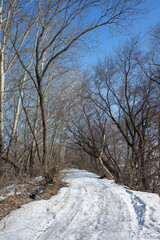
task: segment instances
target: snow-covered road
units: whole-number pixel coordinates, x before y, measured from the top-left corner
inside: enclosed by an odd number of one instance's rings
[[[155,194],[132,191],[111,181],[104,179],[98,179],[97,175],[82,170],[70,169],[66,173],[65,181],[69,182],[69,186],[61,189],[58,195],[54,196],[49,200],[35,201],[25,205],[20,209],[13,211],[5,218],[0,223],[0,240],[84,240],[137,240],[147,240],[160,239],[160,198]]]

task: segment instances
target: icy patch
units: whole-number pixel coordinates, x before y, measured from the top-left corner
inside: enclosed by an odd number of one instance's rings
[[[2,189],[0,189],[0,200],[2,200],[8,197],[9,196],[15,195],[18,194],[22,194],[25,190],[28,185],[29,184],[17,184],[19,185],[15,184],[12,184]]]
[[[25,184],[12,184],[8,186],[1,189],[0,190],[0,200],[3,200],[9,196],[21,194],[26,192],[26,188],[28,187],[29,183],[34,184],[41,184],[43,180],[43,177],[41,176],[39,176],[37,177]]]

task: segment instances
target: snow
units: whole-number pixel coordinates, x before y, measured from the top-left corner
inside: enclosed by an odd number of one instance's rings
[[[41,176],[39,176],[37,177],[25,184],[15,184],[15,183],[1,189],[0,190],[0,200],[3,200],[9,196],[23,194],[21,193],[26,193],[26,188],[29,186],[29,182],[30,183],[36,185],[36,184],[39,185],[37,184],[42,184],[43,180],[43,177]]]
[[[113,180],[98,179],[98,176],[83,170],[69,169],[66,173],[64,180],[68,182],[70,186],[61,188],[61,189],[57,195],[48,200],[34,201],[24,205],[19,209],[13,211],[0,222],[0,240],[74,240],[146,240],[160,239],[160,199],[158,195],[149,193],[133,191],[123,186],[117,185]]]
[[[16,195],[24,193],[26,188],[28,185],[29,184],[12,184],[4,188],[0,189],[0,200],[2,200],[9,196],[14,195]]]

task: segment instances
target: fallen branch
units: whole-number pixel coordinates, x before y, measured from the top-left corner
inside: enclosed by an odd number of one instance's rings
[[[100,162],[101,166],[102,166],[106,173],[108,178],[111,179],[115,180],[115,177],[113,175],[108,169],[103,162],[102,158],[104,149],[104,147],[106,136],[105,134],[107,125],[107,120],[105,120],[105,123],[103,133],[103,139],[102,144],[101,151],[99,155],[99,158],[98,158]]]

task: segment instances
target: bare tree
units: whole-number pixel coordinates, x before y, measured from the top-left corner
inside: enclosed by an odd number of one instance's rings
[[[150,30],[151,42],[151,49],[147,55],[147,57],[150,53],[148,64],[148,72],[146,68],[146,74],[148,73],[149,76],[151,80],[159,84],[160,86],[160,65],[158,60],[160,55],[160,24],[159,24],[155,26],[151,32]]]
[[[37,38],[35,56],[34,61],[35,65],[34,72],[32,72],[32,67],[27,70],[27,59],[22,57],[17,47],[17,42],[12,42],[17,55],[21,64],[34,83],[39,96],[40,105],[43,129],[43,152],[42,163],[47,173],[48,169],[48,127],[46,105],[46,96],[44,90],[44,85],[45,87],[47,77],[52,68],[54,69],[56,62],[63,61],[68,55],[71,49],[80,38],[87,33],[99,27],[106,26],[110,27],[113,25],[121,27],[125,24],[129,17],[137,14],[140,5],[140,1],[135,2],[122,0],[120,1],[106,1],[108,2],[91,0],[79,1],[53,1],[49,0],[45,2],[41,1],[36,1],[35,6],[35,11],[32,17],[32,21],[29,21],[31,25],[35,24],[33,28],[29,28],[29,31],[35,32],[34,39]],[[94,8],[99,10],[100,14],[97,14],[97,18],[93,20],[87,16],[92,10]]]
[[[114,133],[112,136],[111,129],[111,122],[106,120],[105,117],[104,112],[99,111],[99,109],[92,103],[88,97],[86,99],[85,94],[81,96],[81,107],[79,106],[70,117],[71,117],[69,126],[68,126],[72,141],[73,141],[72,147],[80,152],[82,151],[88,154],[92,158],[92,162],[97,169],[93,169],[96,170],[101,167],[101,172],[105,173],[106,177],[113,179],[118,181],[120,177],[120,171],[117,158],[116,157],[116,162],[111,153],[112,152],[111,147],[111,143],[114,139]],[[116,154],[115,150],[116,148],[112,151]],[[84,162],[82,166],[85,166]]]
[[[72,124],[69,130],[72,135],[73,141],[77,149],[85,151],[89,155],[100,160],[101,164],[109,171],[115,180],[120,181],[134,188],[147,190],[158,191],[159,185],[158,183],[159,165],[159,108],[160,104],[159,99],[159,90],[158,85],[147,76],[141,67],[140,62],[141,54],[138,41],[133,39],[118,49],[113,57],[106,58],[105,60],[98,63],[94,70],[94,77],[90,77],[92,82],[87,91],[81,97],[81,106],[72,117]],[[107,119],[107,126],[104,128],[104,119]]]
[[[74,110],[78,107],[79,102],[79,93],[81,90],[81,80],[70,75],[78,74],[73,68],[73,63],[75,52],[79,52],[83,38],[86,34],[100,27],[116,28],[123,29],[130,18],[136,16],[139,12],[142,1],[120,0],[113,1],[77,0],[59,0],[55,1],[51,0],[39,0],[33,1],[13,0],[9,1],[3,0],[0,6],[0,33],[1,37],[0,56],[0,156],[2,160],[7,162],[20,172],[20,167],[32,175],[35,165],[43,169],[44,174],[48,173],[49,169],[52,168],[55,149],[58,149],[57,158],[59,162],[64,162],[68,136],[67,124]],[[101,124],[101,139],[105,136],[104,123]],[[102,142],[96,146],[99,153]],[[96,12],[94,19],[90,16]],[[113,161],[110,168],[113,170]],[[106,158],[106,152],[104,152],[104,158]],[[104,151],[110,151],[110,149]]]
[[[149,33],[150,41],[150,45],[147,51],[143,54],[143,58],[140,59],[139,64],[140,65],[142,70],[149,79],[150,77],[150,80],[160,85],[160,66],[159,62],[160,50],[160,24],[157,24],[156,26],[152,28]]]
[[[130,169],[131,183],[136,185],[139,187],[141,186],[145,189],[149,188],[151,173],[151,164],[154,169],[156,175],[157,167],[156,168],[157,162],[154,158],[150,159],[156,152],[158,140],[158,133],[156,132],[156,141],[151,142],[152,135],[151,132],[154,128],[153,122],[158,113],[159,100],[159,94],[156,87],[142,71],[137,60],[137,56],[139,56],[137,41],[132,40],[131,43],[127,43],[126,47],[117,52],[116,59],[118,60],[111,59],[107,60],[103,63],[99,64],[96,69],[95,82],[97,89],[90,99],[111,119],[118,129],[127,145],[127,152],[129,160],[127,169]],[[149,148],[149,143],[151,144]]]

